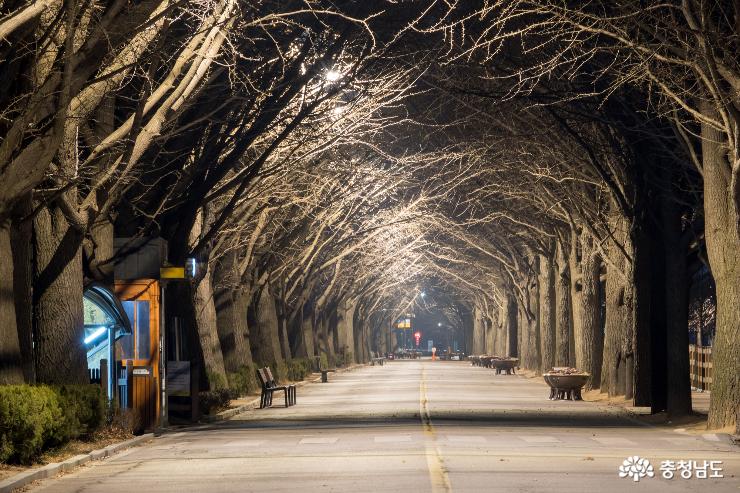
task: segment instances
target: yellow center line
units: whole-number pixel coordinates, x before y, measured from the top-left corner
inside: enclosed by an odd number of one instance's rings
[[[425,454],[433,493],[452,491],[446,468],[436,442],[436,433],[432,423],[428,405],[428,401],[426,393],[425,369],[423,366],[420,382],[420,414],[425,441]]]

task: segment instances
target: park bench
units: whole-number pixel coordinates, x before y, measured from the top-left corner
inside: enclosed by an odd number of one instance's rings
[[[321,374],[321,382],[323,383],[327,383],[328,381],[328,373],[330,372],[334,372],[337,370],[333,369],[322,369],[320,368],[319,370]]]
[[[258,377],[260,381],[262,388],[260,405],[260,409],[271,406],[273,393],[276,391],[283,391],[285,399],[285,407],[296,404],[296,390],[294,385],[277,385],[268,366],[257,370]]]
[[[383,366],[384,362],[386,358],[378,355],[377,353],[373,352],[371,356],[371,366],[373,366],[377,364],[381,366]]]
[[[290,405],[295,405],[297,400],[296,385],[292,384],[288,384],[283,386],[288,388],[289,397],[289,401]],[[271,370],[269,366],[265,367],[266,375],[269,380],[273,386],[277,386],[277,383],[272,374]]]

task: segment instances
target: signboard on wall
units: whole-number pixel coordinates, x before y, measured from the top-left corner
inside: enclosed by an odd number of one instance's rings
[[[167,365],[166,382],[166,388],[169,396],[181,396],[186,397],[190,395],[191,384],[190,379],[190,361],[168,361]]]
[[[428,351],[432,351],[433,344],[433,340],[428,340],[427,343]]]

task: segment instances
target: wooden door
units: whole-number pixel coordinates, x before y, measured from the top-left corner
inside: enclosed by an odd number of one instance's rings
[[[132,387],[129,392],[132,402],[128,405],[133,408],[141,430],[152,429],[157,425],[159,414],[159,372],[160,322],[159,283],[155,280],[139,280],[135,281],[116,281],[115,291],[131,324],[132,334],[118,340],[116,344],[116,356],[125,366],[134,368],[131,373],[132,379],[129,383]]]

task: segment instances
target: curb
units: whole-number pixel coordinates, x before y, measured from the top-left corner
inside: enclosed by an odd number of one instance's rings
[[[226,410],[219,413],[215,415],[203,415],[199,421],[208,424],[227,420],[232,417],[236,415],[240,414],[252,408],[256,404],[260,402],[260,398],[255,398],[245,404],[232,408]]]
[[[244,404],[221,412],[215,415],[206,415],[201,417],[200,422],[208,424],[214,423],[227,420],[232,417],[254,408],[255,405],[259,404],[261,398],[257,397],[256,398]],[[314,377],[312,376],[302,381],[293,383],[297,387],[301,387],[311,383],[317,383],[321,381],[321,377]],[[357,364],[342,368],[336,369],[336,373],[344,373],[365,366],[365,364]],[[0,493],[5,493],[1,489]]]
[[[88,453],[75,456],[61,462],[48,464],[44,466],[26,471],[15,475],[0,482],[0,493],[9,493],[34,481],[53,477],[62,472],[67,472],[92,460],[99,460],[110,456],[124,449],[138,445],[143,442],[152,439],[154,435],[149,433],[118,443],[110,445],[102,449],[95,450]]]
[[[710,431],[701,435],[704,440],[717,443],[724,443],[736,446],[740,446],[740,437],[733,435],[729,433],[714,433]]]

